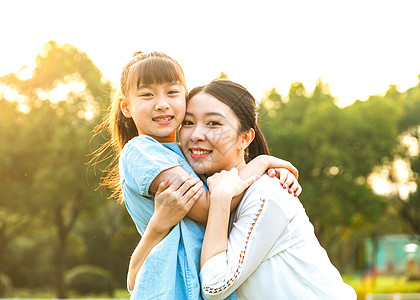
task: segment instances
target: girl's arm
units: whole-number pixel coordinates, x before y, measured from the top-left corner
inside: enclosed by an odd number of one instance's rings
[[[187,214],[191,218],[203,222],[207,221],[209,205],[209,194],[203,191],[194,195],[194,203],[189,205],[189,212],[184,210],[187,207],[171,206],[164,206],[168,209],[163,212],[159,209],[159,202],[165,200],[164,198],[170,196],[174,191],[187,189],[179,184],[187,180],[192,177],[182,167],[175,167],[162,172],[155,178],[150,187],[152,193],[156,188],[155,205],[155,211],[149,223],[141,240],[133,253],[130,261],[128,277],[128,286],[130,290],[133,288],[136,275],[153,247],[157,245],[169,232],[171,228],[181,220]],[[286,166],[294,170],[297,176],[297,170],[288,162],[269,156],[262,156],[256,158],[245,167],[239,173],[241,177],[250,175],[252,181],[257,177],[250,174],[254,173],[261,174],[267,169],[267,166],[276,167]],[[275,175],[284,180],[288,186],[297,186],[300,190],[300,185],[296,185],[297,179],[284,169],[276,170],[269,170],[272,172],[271,176]],[[230,213],[237,207],[242,195],[242,191],[252,183],[245,187],[238,185],[240,191],[239,196],[233,197],[235,204],[228,207]],[[168,225],[157,227],[159,222],[155,220],[159,217],[160,220],[165,220],[170,216],[175,218]],[[162,193],[164,188],[168,189]],[[292,183],[290,184],[290,177]],[[158,187],[155,186],[159,183]]]
[[[155,209],[153,214],[139,243],[134,251],[130,261],[127,281],[128,289],[133,291],[136,276],[140,268],[143,264],[150,252],[160,241],[164,239],[171,229],[174,226],[182,219],[191,208],[203,192],[202,183],[198,178],[194,178],[191,176],[184,181],[179,179],[169,186],[169,181],[165,181],[159,185],[155,198]]]
[[[259,155],[240,170],[239,174],[241,178],[247,178],[251,176],[264,174],[267,170],[271,168],[269,172],[270,177],[275,176],[279,177],[280,183],[285,188],[289,187],[291,192],[298,196],[302,189],[297,181],[298,175],[297,169],[289,162],[272,156],[264,155]],[[180,178],[181,180],[186,178],[191,175],[181,167],[177,166],[161,172],[152,182],[149,188],[150,193],[155,194],[160,183],[168,180],[172,182]],[[202,194],[195,204],[187,214],[188,217],[199,222],[206,223],[209,209],[209,197],[208,193],[202,193]],[[233,212],[241,201],[242,193],[233,199],[230,211]],[[290,173],[294,175],[293,177]]]
[[[219,173],[208,179],[211,195],[209,215],[201,253],[201,267],[200,276],[202,288],[202,294],[205,299],[222,299],[228,296],[235,290],[256,270],[295,214],[297,200],[278,185],[276,180],[263,177],[264,193],[260,187],[250,191],[242,201],[237,213],[237,218],[228,236],[229,210],[229,202],[232,196],[231,186],[241,184],[240,179],[233,171]],[[219,189],[220,185],[224,189]]]

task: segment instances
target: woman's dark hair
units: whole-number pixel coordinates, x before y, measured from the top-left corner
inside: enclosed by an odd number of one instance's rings
[[[228,80],[220,79],[216,79],[206,85],[197,87],[191,90],[187,97],[187,101],[199,93],[206,93],[212,95],[230,108],[238,118],[240,126],[239,131],[244,132],[249,130],[252,128],[255,132],[255,137],[247,149],[245,159],[247,163],[260,154],[269,154],[267,143],[257,123],[257,113],[255,100],[246,88],[241,85]]]

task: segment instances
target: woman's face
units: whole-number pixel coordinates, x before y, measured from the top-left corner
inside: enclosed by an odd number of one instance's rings
[[[201,92],[193,97],[188,101],[185,119],[179,133],[179,138],[182,150],[187,160],[197,174],[211,175],[222,170],[229,170],[233,167],[242,168],[245,164],[244,158],[239,149],[241,145],[242,136],[239,132],[239,121],[232,110],[226,105],[213,96],[204,92]]]

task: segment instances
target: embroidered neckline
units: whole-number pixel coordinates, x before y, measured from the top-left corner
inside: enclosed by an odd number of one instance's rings
[[[239,256],[239,262],[238,267],[235,272],[233,276],[228,280],[220,287],[216,288],[209,287],[207,286],[203,288],[205,292],[209,293],[210,294],[215,294],[220,292],[228,288],[237,278],[241,272],[243,267],[244,260],[247,253],[247,249],[250,237],[251,234],[260,216],[262,211],[265,204],[265,199],[260,199],[259,204],[259,208],[257,212],[249,225],[249,231],[246,237],[244,247]]]

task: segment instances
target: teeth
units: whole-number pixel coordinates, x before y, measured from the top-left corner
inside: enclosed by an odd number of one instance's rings
[[[191,150],[193,154],[198,155],[203,155],[208,154],[212,151],[208,151],[206,150],[207,151],[199,150]]]
[[[155,118],[154,120],[157,122],[166,122],[172,119],[172,117],[168,117],[166,118]]]

